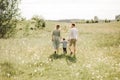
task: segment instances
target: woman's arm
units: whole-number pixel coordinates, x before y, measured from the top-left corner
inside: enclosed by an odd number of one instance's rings
[[[59,31],[60,40],[61,39],[62,39],[61,35],[61,31]]]
[[[54,35],[53,37],[53,35],[54,33],[52,31],[52,42],[53,40]]]

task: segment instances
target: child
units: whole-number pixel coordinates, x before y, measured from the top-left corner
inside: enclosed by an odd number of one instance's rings
[[[66,55],[67,51],[67,43],[68,43],[65,39],[64,37],[62,42],[61,42],[63,46],[63,53],[65,53]]]

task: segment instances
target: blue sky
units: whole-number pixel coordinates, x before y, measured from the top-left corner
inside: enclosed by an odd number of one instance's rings
[[[98,16],[98,18],[103,19],[114,19],[116,14],[117,15],[120,14],[120,0],[22,0],[20,5],[19,8],[20,6],[22,16],[27,18],[28,19],[35,15],[39,15],[44,17],[46,19],[50,19],[54,20],[61,19],[70,19],[74,18],[83,19],[91,19],[95,16]]]

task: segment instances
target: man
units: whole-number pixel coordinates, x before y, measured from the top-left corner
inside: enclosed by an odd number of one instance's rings
[[[69,41],[70,43],[69,44],[70,54],[74,54],[75,56],[76,48],[76,43],[78,35],[78,31],[74,23],[73,25],[72,23],[71,28],[69,34]]]

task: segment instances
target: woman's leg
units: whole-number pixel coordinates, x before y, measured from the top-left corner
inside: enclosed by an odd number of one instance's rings
[[[59,53],[59,49],[60,41],[59,39],[57,40],[56,41],[56,52]]]
[[[53,41],[54,53],[56,54],[57,51],[56,42],[54,39]]]

